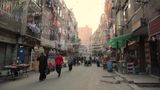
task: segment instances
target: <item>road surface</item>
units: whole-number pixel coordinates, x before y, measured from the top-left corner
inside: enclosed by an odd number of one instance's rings
[[[38,81],[38,78],[39,74],[37,73],[33,73],[29,75],[29,77],[3,83],[0,84],[0,90],[135,90],[126,83],[120,83],[116,80],[114,79],[116,75],[113,73],[109,73],[101,68],[102,67],[96,67],[96,65],[94,65],[87,67],[86,67],[82,65],[80,66],[75,66],[71,72],[68,71],[68,68],[63,68],[61,77],[59,79],[56,72],[53,72],[48,75],[46,80],[41,82]]]

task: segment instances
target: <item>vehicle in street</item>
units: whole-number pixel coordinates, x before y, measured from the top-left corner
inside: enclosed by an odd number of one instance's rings
[[[84,65],[87,66],[91,66],[92,64],[92,62],[89,58],[89,56],[86,56],[86,59],[84,61]]]
[[[85,66],[91,66],[92,64],[91,60],[85,60],[84,63]]]

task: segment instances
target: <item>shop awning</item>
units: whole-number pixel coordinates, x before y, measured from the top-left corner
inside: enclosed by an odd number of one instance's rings
[[[131,33],[127,33],[129,34],[124,34],[117,37],[114,37],[110,39],[107,43],[113,48],[120,48],[126,45],[125,39],[126,40],[131,39],[132,35]]]

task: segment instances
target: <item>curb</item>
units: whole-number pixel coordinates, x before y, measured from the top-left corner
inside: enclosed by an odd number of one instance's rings
[[[129,83],[134,83],[134,81],[132,80],[127,79],[127,77],[123,74],[120,73],[116,71],[114,71],[117,75],[125,80]]]
[[[116,74],[127,81],[128,83],[133,84],[148,84],[146,85],[151,84],[160,84],[160,82],[154,82],[156,83],[152,82],[154,83],[150,82],[135,82],[134,80],[130,80],[126,77],[125,76],[125,75],[115,71]],[[152,75],[149,75],[152,77],[158,79],[160,79],[160,77]]]
[[[129,83],[127,84],[131,89],[132,90],[142,90],[133,82],[135,81],[129,80],[127,79],[124,74],[120,74],[119,72],[114,71],[117,75],[127,81]]]
[[[141,90],[137,85],[133,84],[128,84],[132,89],[133,90]]]
[[[156,76],[151,74],[150,76],[152,77],[160,80],[160,77]]]

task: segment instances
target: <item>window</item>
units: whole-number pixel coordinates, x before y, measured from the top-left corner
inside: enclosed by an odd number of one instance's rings
[[[124,9],[123,14],[123,18],[125,25],[127,23],[128,17],[128,7],[127,5]]]
[[[0,0],[0,10],[2,10],[3,4],[3,0]]]
[[[4,0],[0,0],[0,8],[1,12],[10,13],[11,13],[12,6],[11,8],[12,5],[12,2],[10,1]]]

